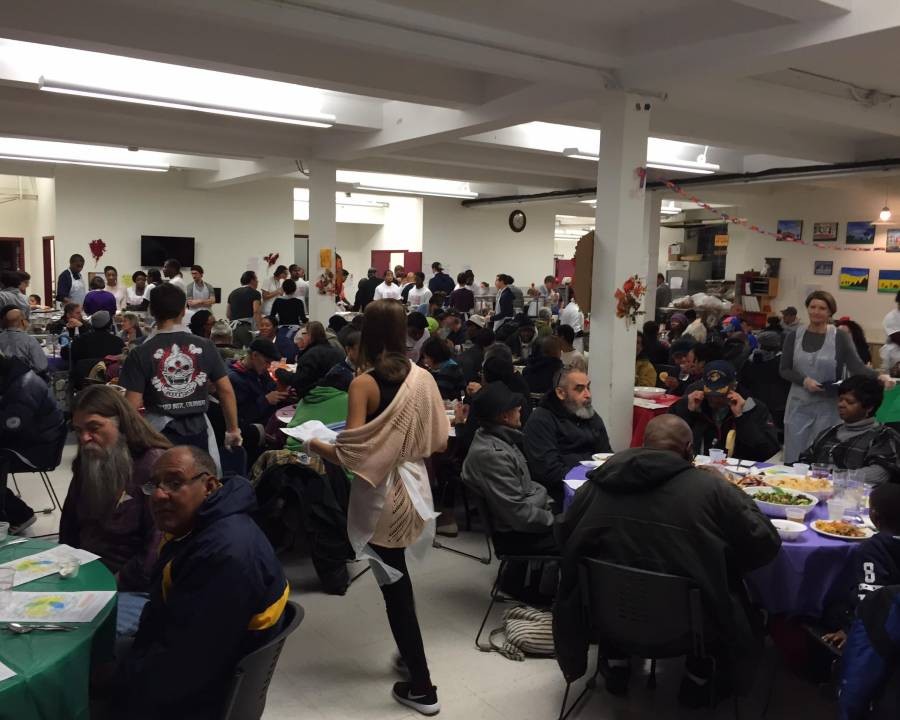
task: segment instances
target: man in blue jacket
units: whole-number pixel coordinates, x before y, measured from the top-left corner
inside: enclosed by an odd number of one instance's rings
[[[228,683],[239,659],[274,638],[280,632],[290,589],[270,543],[248,513],[257,508],[254,490],[245,478],[234,476],[223,483],[217,476],[215,463],[207,453],[192,446],[177,446],[161,456],[142,490],[150,496],[151,511],[157,526],[165,535],[151,583],[150,599],[143,612],[133,646],[121,669],[120,688],[123,707],[119,716],[130,718],[196,720],[220,717]]]

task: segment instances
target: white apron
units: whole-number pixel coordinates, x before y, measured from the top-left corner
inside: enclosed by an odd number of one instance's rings
[[[784,463],[789,464],[797,461],[801,453],[808,448],[820,433],[840,423],[836,398],[826,393],[811,393],[801,386],[792,383],[788,397],[785,413],[785,438]],[[813,354],[802,350],[802,340],[807,330],[803,326],[796,331],[793,360],[793,369],[821,383],[834,382],[837,378],[836,337],[837,329],[830,325],[826,328],[825,340],[821,349]]]
[[[81,277],[76,280],[70,269],[68,271],[72,279],[71,288],[68,296],[71,302],[79,304],[82,304],[86,295],[86,285],[85,285],[82,272],[80,273]]]

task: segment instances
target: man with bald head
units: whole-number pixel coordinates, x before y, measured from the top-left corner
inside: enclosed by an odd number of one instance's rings
[[[700,589],[704,611],[712,626],[706,636],[722,677],[731,677],[737,660],[749,663],[738,675],[751,679],[754,653],[762,647],[756,619],[751,617],[742,579],[743,575],[772,561],[782,544],[776,530],[750,497],[716,471],[693,467],[693,433],[688,423],[673,414],[655,417],[646,428],[643,447],[621,451],[588,475],[588,480],[578,491],[557,532],[563,551],[562,575],[554,617],[558,661],[567,679],[579,677],[586,669],[589,632],[583,627],[578,584],[579,559],[590,557],[620,565],[690,578]],[[709,704],[711,666],[698,658],[689,658],[678,699],[684,706],[697,707]],[[626,693],[630,672],[628,662],[616,648],[602,647],[601,652],[607,661],[606,688],[615,695]],[[716,677],[716,689],[727,688]]]
[[[8,357],[17,357],[25,363],[35,372],[39,374],[46,373],[48,366],[47,357],[36,338],[26,332],[27,320],[24,313],[17,307],[13,305],[8,305],[0,308],[0,326],[4,330],[0,335],[0,353]]]
[[[227,686],[239,658],[268,642],[281,630],[284,610],[290,589],[272,547],[249,514],[256,506],[254,489],[246,479],[236,476],[220,481],[213,458],[194,446],[179,446],[168,450],[158,459],[141,491],[148,496],[153,517],[164,538],[151,583],[150,598],[143,612],[133,646],[122,666],[121,691],[123,708],[118,716],[133,718],[190,718],[196,720],[221,717]]]

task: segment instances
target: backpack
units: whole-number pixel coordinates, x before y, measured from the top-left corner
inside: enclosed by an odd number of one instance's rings
[[[517,661],[524,661],[526,656],[539,657],[555,657],[552,621],[552,612],[541,610],[524,605],[520,605],[507,610],[503,615],[503,625],[490,633],[490,643],[493,649],[509,659]]]

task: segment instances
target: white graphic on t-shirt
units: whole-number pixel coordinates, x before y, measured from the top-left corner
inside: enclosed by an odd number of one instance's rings
[[[198,370],[194,356],[199,356],[203,349],[191,343],[186,351],[174,343],[169,350],[159,349],[153,355],[154,359],[159,361],[157,372],[151,381],[154,388],[168,398],[181,399],[193,394],[197,389],[206,383],[207,373]]]

